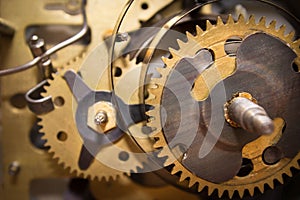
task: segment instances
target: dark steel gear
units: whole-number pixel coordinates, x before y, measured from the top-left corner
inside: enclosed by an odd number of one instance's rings
[[[292,175],[291,168],[299,169],[300,147],[298,143],[300,131],[297,122],[300,116],[299,110],[300,90],[298,86],[300,82],[298,67],[300,63],[300,40],[294,41],[294,33],[285,34],[285,26],[281,26],[277,31],[275,20],[266,26],[265,18],[260,18],[258,25],[252,15],[247,22],[241,15],[236,23],[230,15],[225,25],[219,17],[216,25],[211,25],[208,20],[206,31],[198,27],[196,36],[187,33],[188,42],[178,42],[179,50],[170,49],[172,57],[162,59],[167,66],[158,69],[162,77],[152,80],[154,87],[149,89],[155,97],[145,102],[155,107],[147,113],[154,118],[147,124],[154,129],[152,136],[157,140],[154,148],[162,148],[159,157],[167,157],[165,166],[173,165],[171,174],[180,174],[180,181],[188,179],[190,188],[197,183],[198,192],[207,187],[210,196],[216,189],[220,198],[226,190],[231,198],[236,190],[242,198],[247,189],[252,196],[256,187],[263,193],[265,183],[274,188],[274,179],[283,182],[283,174]],[[225,121],[224,112],[224,104],[239,92],[246,92],[250,94],[256,99],[258,104],[264,108],[274,121],[274,131],[271,135],[262,135],[252,129],[258,134],[232,126]]]

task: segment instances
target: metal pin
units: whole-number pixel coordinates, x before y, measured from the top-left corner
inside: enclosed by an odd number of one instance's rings
[[[29,44],[29,46],[33,56],[36,57],[43,55],[47,50],[45,45],[45,41],[41,38],[40,39],[37,35],[33,35],[30,39]],[[49,57],[46,57],[38,64],[41,76],[41,80],[43,80],[51,77],[51,75],[54,71],[51,61]]]
[[[103,125],[104,124],[108,121],[108,117],[106,112],[104,111],[99,111],[95,116],[94,120],[95,124],[99,125]]]
[[[273,133],[274,129],[274,125],[272,120],[268,115],[264,109],[264,108],[255,103],[248,99],[243,97],[237,97],[232,100],[231,101],[227,108],[228,110],[228,115],[229,119],[233,121],[239,125],[241,127],[246,130],[250,132],[259,134],[260,135],[268,135]]]
[[[17,161],[13,161],[9,166],[8,172],[10,174],[8,175],[15,176],[20,172],[20,163]]]

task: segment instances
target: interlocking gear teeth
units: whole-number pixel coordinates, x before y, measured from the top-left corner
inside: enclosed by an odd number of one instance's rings
[[[279,169],[278,172],[261,180],[257,180],[250,184],[246,184],[238,185],[238,182],[232,182],[217,184],[207,181],[195,176],[189,171],[174,157],[173,153],[168,146],[162,131],[160,119],[160,105],[163,88],[169,73],[179,60],[184,57],[194,56],[197,51],[202,48],[208,48],[211,41],[209,37],[213,36],[219,32],[230,33],[229,36],[235,35],[238,36],[252,33],[263,32],[279,39],[289,46],[298,56],[295,60],[295,62],[299,67],[300,61],[300,40],[294,41],[294,32],[286,33],[286,26],[283,25],[276,29],[276,21],[272,21],[270,24],[266,24],[266,17],[261,17],[257,24],[254,15],[251,15],[247,21],[245,19],[243,15],[239,16],[236,23],[230,14],[226,22],[224,22],[219,16],[217,19],[217,24],[213,25],[207,20],[206,31],[202,30],[199,26],[196,26],[196,34],[195,36],[188,32],[186,32],[187,42],[185,42],[178,40],[179,49],[178,50],[170,48],[171,58],[163,57],[162,60],[165,64],[165,68],[158,69],[157,71],[161,74],[161,78],[152,79],[151,83],[158,87],[149,89],[149,93],[156,97],[145,102],[155,107],[153,111],[146,113],[152,115],[155,120],[148,123],[147,125],[156,129],[151,136],[156,140],[153,148],[160,149],[159,158],[167,158],[163,166],[173,166],[171,169],[171,174],[179,174],[179,181],[189,180],[188,186],[191,187],[197,185],[198,191],[202,191],[206,186],[208,189],[208,194],[210,195],[216,190],[218,195],[220,198],[227,193],[227,194],[231,199],[235,193],[241,197],[243,197],[246,191],[251,195],[252,197],[257,189],[263,194],[265,185],[266,184],[273,188],[275,179],[282,184],[284,180],[282,175],[292,176],[291,168],[300,169],[299,163],[300,157],[300,153],[293,159]],[[219,55],[216,55],[217,60]],[[237,179],[232,181],[238,181]]]
[[[119,171],[108,166],[95,159],[87,170],[80,169],[78,165],[78,160],[82,145],[83,145],[82,140],[78,132],[73,116],[73,97],[63,77],[64,72],[69,69],[73,69],[77,71],[81,66],[82,64],[84,54],[81,56],[73,59],[60,69],[57,73],[53,74],[53,80],[48,80],[49,85],[43,86],[46,92],[42,93],[42,96],[51,96],[53,100],[58,96],[63,98],[64,102],[63,106],[55,105],[55,109],[47,114],[41,115],[38,117],[42,120],[37,123],[41,126],[40,132],[43,133],[42,139],[46,141],[45,146],[49,147],[48,151],[57,162],[58,164],[63,166],[63,168],[69,171],[71,175],[79,176],[85,178],[89,178],[92,180],[96,179],[100,181],[104,180],[108,181],[117,179],[117,177],[124,176],[125,174],[130,175],[131,171],[135,173],[137,167],[141,166],[141,162],[133,156],[130,157],[126,165],[133,167],[125,171]],[[118,155],[117,151],[129,151],[133,148],[128,142],[132,140],[126,134],[114,144],[120,148],[119,150],[114,149],[110,147],[105,147],[106,150],[107,150],[116,153],[112,155]],[[68,136],[66,141],[58,141],[57,134],[62,131],[65,132]],[[125,58],[127,64],[133,64],[134,61],[129,61],[129,57]],[[121,162],[117,156],[114,161]],[[123,167],[124,163],[120,163]]]

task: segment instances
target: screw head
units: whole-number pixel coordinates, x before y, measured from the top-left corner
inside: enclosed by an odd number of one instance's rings
[[[102,125],[107,123],[108,119],[107,113],[104,111],[100,111],[95,115],[94,119],[94,123],[98,125]]]
[[[17,161],[13,161],[9,166],[8,172],[10,174],[8,175],[15,176],[20,172],[20,163]]]

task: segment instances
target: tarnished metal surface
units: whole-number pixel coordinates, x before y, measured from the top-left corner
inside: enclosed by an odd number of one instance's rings
[[[27,91],[38,83],[37,69],[32,69],[21,73],[5,77],[1,77],[1,100],[2,122],[1,145],[2,180],[5,190],[3,191],[4,199],[29,199],[29,189],[31,181],[38,178],[53,178],[57,177],[68,176],[66,172],[52,160],[52,156],[44,150],[37,149],[29,140],[29,135],[31,128],[36,120],[34,115],[24,106],[25,100],[24,96]],[[61,7],[49,9],[48,5],[54,1],[38,1],[26,0],[22,1],[15,0],[11,1],[1,1],[0,12],[1,24],[14,24],[3,30],[9,33],[10,36],[1,36],[0,41],[0,67],[16,66],[33,59],[26,40],[28,27],[39,26],[50,26],[54,25],[69,26],[80,26],[83,21],[77,8],[71,8],[72,12],[70,10],[71,1],[64,2]],[[126,1],[122,0],[114,1],[94,1],[90,0],[87,5],[88,24],[92,32],[93,39],[88,46],[77,43],[58,52],[52,60],[53,65],[57,70],[84,52],[91,50],[103,40],[101,36],[108,30],[112,30],[120,12]],[[151,5],[146,14],[143,9],[136,9],[136,15],[131,16],[132,21],[131,30],[138,28],[140,19],[146,20],[157,11],[157,7]],[[11,177],[7,170],[12,162],[17,161],[20,163],[20,171],[16,177]],[[11,103],[11,98],[17,95],[21,100],[21,104],[16,106]],[[55,38],[66,39],[65,36],[58,33],[49,37],[55,41]],[[169,2],[159,1],[160,9]],[[77,62],[75,68],[81,65],[81,61]],[[48,43],[47,47],[53,46],[53,43]],[[150,6],[151,1],[147,1]],[[61,42],[59,39],[55,42]]]
[[[234,193],[243,196],[247,189],[252,197],[257,187],[262,193],[267,185],[273,188],[276,181],[283,182],[283,175],[293,176],[291,168],[299,169],[298,120],[299,86],[300,41],[294,41],[293,33],[287,34],[284,26],[277,28],[275,21],[266,24],[264,17],[257,23],[252,15],[246,22],[242,16],[235,22],[233,18],[225,19],[228,14],[219,14],[228,12],[229,6],[224,1],[202,7],[202,1],[170,0],[99,1],[91,0],[0,1],[0,75],[14,74],[6,77],[1,77],[1,121],[3,129],[0,133],[0,199],[35,199],[34,190],[52,186],[39,184],[51,178],[52,183],[62,191],[66,189],[61,183],[56,185],[53,180],[66,180],[75,176],[83,177],[84,186],[78,181],[71,181],[69,186],[76,193],[82,190],[84,198],[92,198],[89,189],[97,199],[199,199],[200,191],[207,189],[208,195],[232,197]],[[239,13],[248,14],[247,7],[229,2],[235,10],[234,16]],[[237,92],[252,93],[254,101],[234,96]],[[136,174],[131,179],[123,173],[152,171],[164,179],[157,178],[153,173]],[[266,117],[271,128],[261,127],[262,121],[255,114]],[[152,25],[165,28],[140,31],[135,31],[142,26],[147,27]],[[113,54],[111,45],[112,28],[117,32]],[[174,39],[168,33],[172,26],[181,36]],[[159,66],[158,71],[144,77],[146,69]],[[156,50],[170,46],[179,46],[178,50],[171,49],[160,52]],[[126,54],[109,63],[111,55]],[[173,184],[190,193],[166,185]],[[156,62],[162,54],[170,56]],[[72,198],[68,190],[62,197]],[[145,94],[143,89],[144,83],[150,92]],[[88,179],[97,179],[88,187]],[[193,34],[180,34],[187,30]],[[150,76],[156,77],[148,84]],[[254,108],[261,112],[249,112]],[[246,111],[249,115],[241,116]],[[39,40],[38,35],[46,41]],[[30,111],[37,115],[38,119]]]
[[[155,147],[162,148],[159,157],[168,157],[165,163],[166,166],[173,164],[172,173],[180,173],[180,181],[188,179],[190,187],[197,183],[199,192],[207,185],[209,195],[217,188],[219,197],[227,190],[230,198],[236,190],[242,197],[246,188],[253,196],[255,186],[263,192],[265,183],[274,188],[274,178],[282,182],[282,174],[291,175],[290,167],[298,168],[299,151],[295,144],[290,150],[295,149],[291,157],[286,153],[287,158],[281,159],[277,165],[267,166],[262,160],[264,156],[269,157],[266,152],[263,156],[263,150],[271,145],[283,143],[279,138],[286,142],[289,135],[282,133],[282,122],[281,117],[285,120],[289,118],[279,115],[285,113],[284,109],[287,99],[291,99],[289,106],[297,110],[298,97],[292,98],[278,97],[277,95],[296,90],[293,86],[300,80],[291,68],[293,60],[299,58],[299,41],[293,41],[293,34],[285,35],[284,26],[275,31],[275,21],[266,27],[264,17],[256,24],[253,15],[247,23],[241,16],[236,23],[230,17],[225,25],[219,17],[216,27],[207,22],[207,30],[203,31],[198,27],[196,37],[187,33],[188,42],[179,42],[179,50],[171,50],[172,58],[164,59],[166,67],[158,70],[162,77],[152,80],[157,87],[149,90],[155,97],[148,102],[156,108],[148,113],[156,119],[148,123],[149,127],[154,127],[153,137],[157,140]],[[267,112],[271,118],[279,117],[274,120],[275,131],[269,136],[260,136],[249,133],[240,128],[235,128],[225,123],[223,105],[237,92],[249,92]],[[171,86],[167,84],[172,78],[179,64],[188,56],[193,55],[203,48],[209,49],[213,52],[215,61],[218,65],[213,65],[196,78],[190,95],[187,91],[181,91],[183,97],[198,101],[199,108],[185,109],[187,105],[180,105],[181,96],[176,94],[183,86],[179,78],[177,87],[173,86],[173,91],[168,92]],[[236,54],[236,62],[233,54],[227,55],[225,49],[226,40],[233,37],[243,38]],[[176,149],[171,149],[175,146],[173,142],[186,144],[188,138],[193,139],[192,135],[196,135],[190,146],[181,145],[181,151],[179,155]],[[197,122],[199,127],[179,137],[176,135],[180,129],[188,130]],[[227,57],[233,58],[233,62],[217,62]],[[298,120],[297,113],[289,111],[290,115],[294,120]],[[185,123],[185,119],[192,115],[197,116],[192,118]],[[183,76],[189,77],[189,71],[185,70]],[[182,70],[189,64],[181,65]],[[224,73],[229,67],[232,71]],[[297,136],[293,135],[294,141],[297,141]],[[291,120],[296,127],[298,125],[295,121]],[[292,132],[297,133],[295,126]],[[283,60],[281,55],[286,55]],[[283,109],[279,113],[277,109]],[[285,88],[278,89],[284,85]],[[189,106],[193,105],[193,100]],[[170,127],[174,127],[171,132]]]

